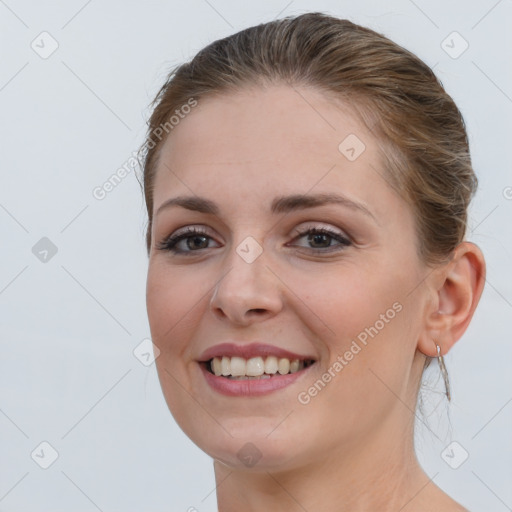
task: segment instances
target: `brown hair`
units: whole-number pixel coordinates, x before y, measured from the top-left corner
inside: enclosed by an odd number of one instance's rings
[[[147,137],[142,149],[143,184],[148,216],[146,239],[148,252],[150,248],[153,203],[152,190],[159,152],[168,135],[154,140],[154,134],[169,124],[169,119],[193,99],[240,89],[251,85],[281,83],[312,86],[340,99],[350,99],[367,125],[379,138],[386,149],[383,153],[387,180],[408,201],[415,213],[419,254],[427,264],[445,261],[465,235],[468,205],[476,189],[477,179],[472,168],[465,126],[461,113],[430,68],[416,56],[382,35],[346,20],[315,12],[278,20],[248,28],[207,45],[190,61],[173,69],[151,105],[154,109],[148,123]]]
[[[156,130],[169,123],[169,118],[192,98],[199,100],[209,95],[226,93],[254,85],[285,84],[311,86],[334,98],[349,101],[383,147],[384,173],[387,180],[411,206],[416,222],[418,254],[428,265],[446,261],[465,236],[468,205],[477,187],[477,179],[472,168],[465,125],[461,113],[431,69],[415,55],[375,31],[322,13],[313,12],[257,25],[213,42],[201,50],[192,60],[173,69],[151,105],[154,109],[148,123],[148,135],[143,147],[143,185],[148,214],[147,247],[150,251],[154,177],[160,150],[167,137],[161,137],[156,144],[152,137]]]

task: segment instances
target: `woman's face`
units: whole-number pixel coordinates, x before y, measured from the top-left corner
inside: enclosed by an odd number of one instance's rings
[[[422,281],[428,271],[417,256],[413,212],[385,180],[378,142],[347,108],[338,106],[317,90],[282,85],[206,98],[176,125],[162,148],[154,185],[154,211],[147,288],[147,307],[153,342],[161,352],[156,362],[165,399],[180,428],[205,452],[232,467],[283,468],[339,456],[349,457],[350,451],[381,439],[388,443],[411,431],[416,388],[424,362],[416,349],[428,300]]]

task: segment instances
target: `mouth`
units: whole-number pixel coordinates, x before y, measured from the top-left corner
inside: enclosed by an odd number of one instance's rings
[[[294,374],[300,372],[314,364],[316,360],[307,358],[303,359],[296,358],[280,357],[272,355],[247,358],[236,356],[223,355],[214,357],[202,363],[206,371],[217,377],[222,377],[229,380],[235,380],[239,381],[248,380],[258,380],[275,379],[282,376]]]
[[[214,392],[231,397],[255,397],[268,394],[284,388],[305,377],[318,362],[312,356],[300,355],[278,347],[259,343],[244,344],[230,343],[224,343],[207,349],[197,361],[206,382]]]

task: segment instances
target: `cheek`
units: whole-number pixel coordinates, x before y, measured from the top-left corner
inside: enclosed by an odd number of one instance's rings
[[[150,262],[147,279],[146,294],[146,303],[149,322],[153,341],[158,347],[163,355],[169,352],[181,352],[183,348],[179,343],[181,338],[180,334],[196,312],[196,308],[201,306],[197,302],[203,294],[200,292],[199,283],[194,283],[193,276],[186,276],[178,271],[171,272],[165,264],[155,263]]]
[[[400,394],[407,379],[408,369],[414,351],[410,343],[406,349],[407,339],[405,313],[406,309],[402,303],[403,293],[397,287],[398,283],[387,278],[383,279],[382,274],[371,277],[366,273],[363,280],[352,275],[339,275],[335,285],[330,284],[321,291],[307,293],[311,310],[318,311],[329,328],[329,334],[320,341],[328,351],[328,358],[316,374],[302,387],[301,404],[299,409],[301,420],[305,422],[318,422],[322,424],[315,443],[328,449],[332,439],[352,439],[355,432],[368,431],[383,421],[398,401],[394,393]]]
[[[175,269],[171,272],[165,262],[155,261],[150,261],[147,278],[146,295],[146,304],[152,340],[159,349],[160,353],[156,360],[156,366],[162,390],[167,404],[175,419],[183,430],[187,431],[187,418],[194,420],[196,415],[201,413],[194,408],[194,402],[191,398],[190,380],[188,373],[189,368],[183,363],[187,358],[186,351],[188,347],[189,332],[198,321],[197,316],[201,307],[200,299],[204,294],[204,290],[194,286],[194,277],[190,275]],[[204,417],[197,420],[204,421]]]
[[[380,265],[364,268],[353,266],[341,269],[337,272],[329,271],[329,276],[317,276],[315,280],[306,280],[302,278],[304,302],[316,313],[327,327],[319,345],[325,347],[328,354],[321,371],[337,375],[329,386],[332,392],[322,393],[332,407],[337,403],[356,404],[352,410],[364,415],[364,409],[359,411],[358,406],[374,400],[378,402],[387,396],[392,397],[388,389],[379,381],[378,376],[392,389],[400,389],[406,380],[415,350],[414,315],[414,307],[407,295],[411,288],[409,281],[405,276],[410,275],[411,269],[389,265],[382,261]],[[304,322],[308,322],[308,317],[302,317]],[[308,326],[313,330],[313,320]],[[315,314],[308,316],[315,321]]]
[[[397,311],[403,302],[405,286],[399,276],[388,271],[384,272],[383,267],[374,265],[374,269],[357,268],[355,265],[334,271],[326,269],[324,276],[317,275],[315,279],[307,280],[301,277],[301,287],[303,291],[303,300],[328,328],[329,334],[329,345],[333,351],[343,349],[349,340],[356,339],[358,335],[376,325],[379,334],[383,334],[393,324],[398,324],[400,320]],[[359,338],[364,341],[364,334]]]

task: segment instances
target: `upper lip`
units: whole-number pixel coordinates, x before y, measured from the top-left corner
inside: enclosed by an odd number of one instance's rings
[[[309,355],[301,355],[279,347],[267,344],[256,342],[247,344],[225,343],[218,344],[208,348],[201,354],[198,360],[200,362],[205,362],[210,360],[215,357],[220,357],[225,356],[232,357],[236,356],[248,359],[255,357],[275,356],[292,360],[314,360],[315,358]]]

